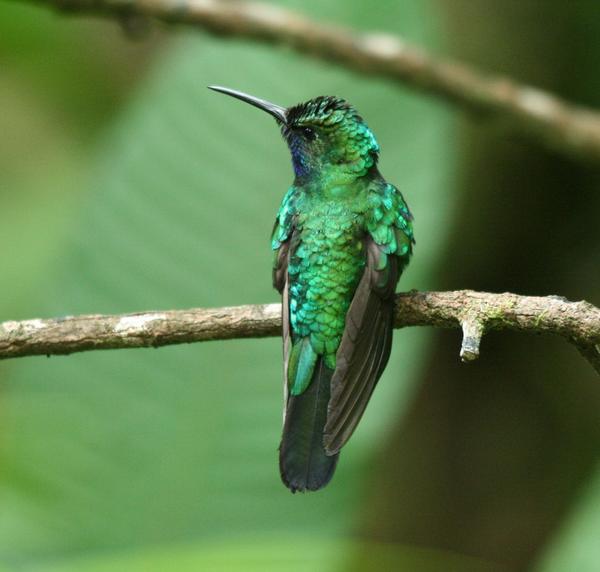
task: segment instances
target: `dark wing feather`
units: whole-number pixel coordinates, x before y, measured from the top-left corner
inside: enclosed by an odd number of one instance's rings
[[[284,404],[283,417],[285,421],[288,395],[287,372],[289,359],[289,355],[292,345],[290,330],[289,313],[289,302],[287,273],[289,257],[290,243],[290,238],[285,242],[281,243],[276,253],[276,257],[273,269],[273,286],[282,296],[282,330],[283,352],[283,362],[284,372],[283,378]]]
[[[384,369],[389,358],[393,331],[394,297],[395,287],[399,277],[398,260],[396,256],[389,256],[382,270],[377,270],[382,253],[381,249],[370,236],[366,236],[365,243],[367,259],[365,269],[354,296],[346,317],[346,327],[337,354],[337,364],[331,383],[331,395],[329,403],[327,421],[324,432],[324,444],[327,454],[332,455],[337,453],[349,439],[361,418],[376,384]]]
[[[276,253],[276,258],[274,262],[272,278],[273,282],[273,287],[281,294],[283,294],[287,279],[288,259],[290,243],[289,239],[282,243],[281,243]]]
[[[274,288],[282,295],[282,325],[284,368],[284,404],[287,400],[287,367],[291,343],[291,336],[289,320],[289,310],[288,287],[287,281],[289,256],[291,248],[291,244],[295,234],[296,214],[296,202],[299,191],[292,185],[285,196],[276,217],[271,237],[272,248],[276,250],[272,276]]]

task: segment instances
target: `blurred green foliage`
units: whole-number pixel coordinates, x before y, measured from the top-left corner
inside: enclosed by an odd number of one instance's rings
[[[383,146],[382,170],[406,192],[418,221],[420,262],[404,276],[404,288],[424,288],[451,213],[451,199],[445,191],[453,157],[448,153],[449,113],[408,93],[288,53],[259,46],[222,42],[183,32],[172,45],[161,47],[149,73],[136,84],[122,81],[130,71],[139,77],[149,54],[138,53],[135,67],[128,47],[109,48],[111,41],[124,42],[105,26],[81,32],[80,21],[66,21],[14,5],[4,9],[16,26],[30,22],[29,35],[19,36],[3,18],[12,74],[26,77],[26,87],[18,86],[32,101],[20,99],[4,127],[22,141],[17,158],[13,146],[1,160],[23,162],[3,178],[1,195],[6,242],[17,247],[8,254],[2,309],[5,318],[256,303],[276,300],[270,281],[271,255],[268,242],[274,214],[291,178],[290,160],[273,121],[205,89],[208,83],[230,85],[289,105],[324,92],[349,97],[368,119]],[[170,569],[251,569],[256,558],[256,569],[328,569],[339,561],[360,506],[361,476],[368,470],[369,452],[384,435],[390,418],[397,416],[400,394],[408,395],[425,335],[420,332],[398,332],[394,357],[362,427],[345,453],[334,485],[319,495],[292,496],[279,482],[276,451],[281,423],[281,357],[279,340],[238,341],[161,349],[84,354],[62,359],[32,359],[3,364],[0,495],[0,559],[9,566],[51,570],[165,569],[160,563],[168,560]],[[378,11],[340,0],[323,5],[313,0],[305,10],[356,25],[396,30],[422,43],[432,39],[431,12],[419,2],[382,4]],[[48,70],[45,43],[53,41],[56,49]],[[107,551],[134,549],[135,557],[110,556]],[[192,543],[188,549],[155,548],[183,541]],[[41,147],[22,157],[31,140]]]
[[[155,31],[141,42],[129,42],[116,23],[68,18],[31,6],[5,2],[0,9],[0,239],[5,246],[0,287],[0,320],[59,315],[260,303],[277,300],[270,283],[271,254],[268,241],[274,214],[292,176],[288,154],[273,122],[256,111],[206,90],[206,84],[224,84],[288,105],[321,94],[340,94],[353,102],[373,128],[382,147],[381,172],[403,190],[416,217],[417,255],[400,283],[402,289],[439,287],[435,276],[456,212],[453,177],[458,161],[452,110],[380,80],[361,77],[280,49],[208,38],[194,32]],[[282,416],[280,340],[231,341],[160,349],[89,353],[63,358],[29,358],[0,364],[0,571],[85,572],[176,570],[335,570],[354,558],[358,568],[363,545],[354,540],[376,452],[408,405],[426,353],[430,331],[397,331],[392,359],[356,435],[344,452],[333,484],[318,494],[292,496],[279,482],[276,453]],[[368,3],[357,0],[281,1],[314,17],[362,28],[391,31],[429,48],[441,49],[438,4],[414,0]],[[592,485],[539,566],[539,572],[592,571],[597,560],[598,488]],[[381,569],[461,572],[498,570],[487,562],[415,546],[372,543],[366,548]]]
[[[600,547],[598,543],[598,530],[600,530],[600,468],[597,468],[567,518],[563,527],[559,530],[549,548],[535,568],[535,572],[562,572],[566,570],[575,570],[583,572],[593,572],[598,569],[598,564],[600,560]]]

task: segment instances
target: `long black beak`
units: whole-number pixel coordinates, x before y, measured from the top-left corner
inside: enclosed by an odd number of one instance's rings
[[[207,86],[213,90],[231,96],[265,111],[273,116],[279,122],[285,124],[286,120],[287,109],[283,107],[239,91],[224,87],[218,86]]]

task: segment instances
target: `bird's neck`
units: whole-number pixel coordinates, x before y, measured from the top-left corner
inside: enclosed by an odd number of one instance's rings
[[[346,198],[351,198],[361,192],[372,180],[378,176],[378,171],[375,164],[372,164],[367,168],[356,171],[349,170],[346,165],[332,165],[325,169],[300,178],[296,177],[294,185],[303,188],[309,193],[321,198],[329,199]]]
[[[355,160],[336,163],[329,162],[317,163],[306,163],[297,165],[295,160],[294,162],[295,182],[296,186],[312,187],[316,185],[323,189],[351,186],[363,179],[371,177],[377,171],[376,162],[376,156],[368,155],[359,155]]]

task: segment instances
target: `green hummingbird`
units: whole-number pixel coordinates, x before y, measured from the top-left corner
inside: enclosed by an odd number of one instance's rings
[[[397,282],[411,256],[414,242],[411,213],[400,191],[382,177],[377,167],[380,148],[372,132],[354,107],[339,97],[323,96],[286,108],[229,88],[209,86],[214,90],[241,100],[267,112],[275,118],[291,153],[295,179],[284,197],[276,217],[270,243],[274,251],[273,284],[282,296],[284,379],[284,426],[279,452],[280,473],[283,483],[293,492],[321,489],[330,481],[334,473],[340,451],[354,432],[389,358],[393,333],[394,295]]]

